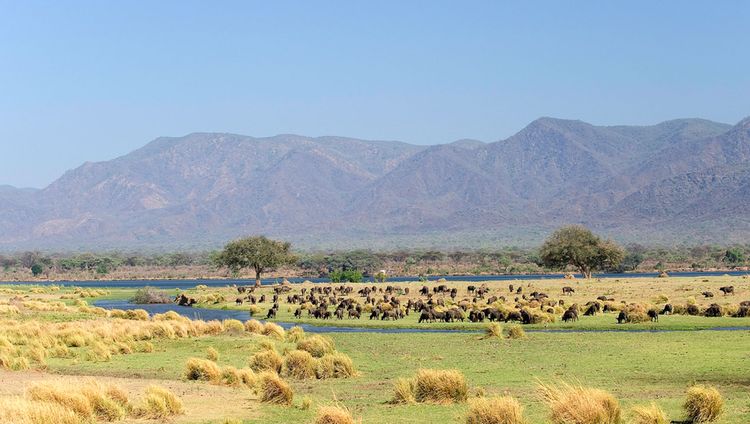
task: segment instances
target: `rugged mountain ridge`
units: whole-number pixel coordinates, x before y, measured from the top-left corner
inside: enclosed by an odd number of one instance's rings
[[[413,244],[449,247],[445,244],[475,247],[488,240],[518,244],[535,243],[550,229],[566,223],[583,223],[623,240],[640,239],[647,234],[654,243],[743,240],[750,234],[750,220],[746,219],[750,195],[750,117],[733,126],[697,119],[674,120],[651,126],[596,126],[580,121],[540,118],[509,138],[490,143],[467,139],[444,145],[418,146],[392,141],[370,141],[339,137],[309,137],[289,135],[261,138],[219,133],[196,133],[181,137],[162,137],[129,154],[109,161],[83,164],[41,190],[23,190],[0,186],[0,249],[45,248],[202,248],[215,246],[243,234],[258,233],[298,240],[302,247],[317,248],[362,246],[395,247]]]

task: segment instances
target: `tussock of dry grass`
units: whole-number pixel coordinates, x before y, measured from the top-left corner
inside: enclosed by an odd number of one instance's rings
[[[219,357],[219,353],[216,349],[212,347],[208,347],[206,351],[206,357],[207,359],[215,362],[218,361]]]
[[[21,424],[80,424],[81,420],[73,411],[55,403],[35,401],[17,397],[19,398],[6,398],[0,399],[0,422],[4,423]]]
[[[257,372],[272,371],[277,373],[280,372],[283,361],[282,357],[274,350],[264,349],[252,355],[249,361],[249,365],[252,370]]]
[[[93,420],[110,422],[122,419],[126,416],[130,408],[128,398],[124,391],[114,386],[104,386],[91,381],[79,387],[71,387],[67,385],[43,383],[32,386],[27,392],[28,399],[33,402],[39,402],[56,405],[69,413],[62,413],[63,418],[73,414],[79,422]]]
[[[322,406],[318,408],[316,419],[315,418],[314,424],[353,424],[354,420],[349,410],[342,406]]]
[[[697,385],[688,389],[686,399],[683,407],[689,420],[695,423],[703,423],[716,421],[721,415],[723,411],[724,402],[723,398],[717,389],[711,386]]]
[[[221,377],[221,370],[216,363],[208,359],[194,358],[189,358],[185,365],[184,377],[188,380],[193,380],[213,382],[218,382]]]
[[[650,405],[642,405],[634,406],[631,411],[632,415],[632,424],[668,424],[669,422],[664,412],[659,406],[652,402]]]
[[[485,330],[485,334],[484,338],[495,338],[502,339],[503,337],[502,326],[496,322],[492,322],[487,326]]]
[[[303,339],[305,338],[305,334],[304,330],[300,327],[298,326],[294,326],[286,332],[286,337],[288,341],[293,342],[298,342]]]
[[[162,419],[181,414],[184,412],[183,406],[181,400],[170,391],[160,386],[152,385],[146,389],[145,396],[141,404],[135,408],[133,412],[136,417],[150,419]]]
[[[508,331],[508,338],[513,339],[525,339],[526,335],[524,330],[520,325],[516,324],[514,325],[509,326]]]
[[[434,403],[443,404],[456,402],[458,403],[466,401],[468,396],[468,386],[462,373],[457,370],[443,370],[419,369],[412,379],[401,379],[397,380],[394,386],[394,395],[392,401],[394,403]]]
[[[541,396],[550,409],[550,420],[556,424],[619,424],[621,420],[621,411],[618,401],[606,391],[562,383],[557,387],[540,383],[537,388]]]
[[[277,324],[270,322],[266,322],[263,326],[262,334],[269,337],[279,340],[284,340],[285,336],[285,332],[283,328]]]
[[[316,358],[324,357],[323,356],[334,352],[335,348],[334,342],[330,337],[319,335],[311,335],[297,342],[297,349],[306,351]]]
[[[356,370],[352,360],[345,354],[339,352],[335,352],[331,354],[327,354],[321,358],[318,359],[316,374],[319,379],[332,378],[347,378],[356,376]]]
[[[258,393],[261,402],[273,404],[291,406],[293,399],[293,389],[274,372],[263,372],[258,377]]]
[[[469,399],[469,407],[466,420],[467,424],[526,424],[527,422],[523,415],[523,407],[515,398],[508,396],[503,397],[477,398]]]
[[[309,352],[301,350],[293,350],[284,355],[281,370],[281,375],[297,379],[310,379],[316,377],[316,372],[317,364],[315,359]]]

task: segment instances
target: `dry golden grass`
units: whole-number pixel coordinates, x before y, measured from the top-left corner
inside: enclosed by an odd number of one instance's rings
[[[310,335],[297,342],[297,349],[306,351],[316,358],[324,357],[323,356],[334,352],[335,348],[334,342],[330,337],[319,335]]]
[[[264,349],[251,356],[249,363],[250,368],[254,371],[259,372],[267,371],[280,372],[283,361],[282,357],[274,350],[268,349]]]
[[[516,324],[514,325],[509,326],[508,331],[508,338],[513,339],[525,339],[526,335],[524,330],[520,325]]]
[[[462,373],[457,370],[443,370],[419,369],[411,379],[400,379],[395,382],[392,403],[431,403],[444,404],[456,402],[458,403],[466,401],[468,396],[468,386]]]
[[[263,326],[262,334],[269,337],[279,340],[285,340],[285,332],[283,328],[277,324],[270,322],[266,322]]]
[[[152,385],[146,389],[145,397],[140,405],[136,407],[133,411],[134,416],[141,418],[154,419],[162,419],[181,414],[184,412],[183,406],[180,399],[167,389],[160,386]]]
[[[668,424],[669,421],[662,409],[653,402],[649,405],[638,405],[633,407],[631,411],[632,419],[632,424]]]
[[[258,375],[258,393],[261,402],[266,403],[289,406],[292,404],[293,398],[293,389],[275,373],[267,371]]]
[[[470,399],[466,420],[467,424],[526,424],[527,422],[523,414],[523,407],[515,398],[508,396],[502,397],[480,398]]]
[[[543,400],[550,409],[550,420],[556,424],[619,424],[621,420],[621,412],[619,403],[611,394],[602,390],[583,387],[579,385],[573,385],[566,383],[560,383],[558,387],[539,383],[538,390]]]
[[[288,341],[293,342],[298,342],[303,339],[305,338],[305,334],[304,330],[300,327],[298,326],[294,326],[286,332],[286,337]]]
[[[689,420],[695,423],[703,423],[716,421],[721,415],[723,411],[724,403],[723,397],[715,387],[701,385],[697,385],[689,388],[687,392],[686,400],[683,406]]]
[[[316,374],[319,379],[334,378],[347,378],[356,376],[356,370],[352,361],[347,355],[339,352],[334,352],[334,353],[326,355],[318,359]]]
[[[262,325],[264,324],[259,321],[254,319],[252,319],[245,322],[245,331],[256,334],[261,334],[263,330],[264,326]]]
[[[0,399],[0,422],[11,424],[81,424],[81,419],[73,411],[55,403],[35,401],[18,397],[16,398],[6,398]]]
[[[222,375],[221,370],[216,363],[208,359],[194,358],[189,358],[185,364],[185,370],[183,374],[184,378],[188,380],[206,381],[215,383],[219,381]]]
[[[284,354],[281,370],[281,375],[287,377],[298,379],[310,379],[316,377],[317,362],[309,352],[301,350],[294,350]]]
[[[206,357],[207,359],[215,362],[218,361],[219,357],[219,353],[216,349],[212,347],[208,347],[206,351]]]
[[[45,383],[37,384],[29,388],[26,395],[30,401],[53,404],[73,414],[79,422],[92,420],[112,422],[125,418],[130,409],[128,398],[124,391],[114,386],[104,386],[97,383],[92,380],[78,387],[72,387],[68,385]],[[66,413],[64,417],[70,415]]]
[[[503,337],[502,326],[496,322],[491,322],[485,329],[485,334],[484,338],[497,338],[502,339]]]
[[[314,424],[353,424],[354,420],[349,410],[342,406],[332,406],[320,406],[318,409]]]

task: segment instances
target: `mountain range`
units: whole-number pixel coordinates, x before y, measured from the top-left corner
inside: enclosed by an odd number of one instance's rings
[[[581,121],[539,118],[509,138],[489,143],[466,139],[443,145],[421,146],[393,141],[372,141],[341,137],[310,137],[288,135],[260,138],[224,133],[196,133],[181,137],[161,137],[122,157],[102,162],[87,162],[40,190],[0,186],[0,250],[38,249],[57,250],[106,249],[202,249],[216,247],[235,237],[257,233],[286,239],[305,249],[368,247],[378,249],[409,247],[453,248],[538,244],[554,227],[577,222],[618,240],[650,244],[747,242],[750,230],[750,117],[733,126],[700,119],[678,119],[650,126],[595,126]]]

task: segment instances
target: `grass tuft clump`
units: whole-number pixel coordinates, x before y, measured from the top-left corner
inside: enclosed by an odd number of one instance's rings
[[[318,409],[316,418],[313,424],[353,424],[354,420],[349,410],[342,406],[320,406]]]
[[[496,322],[491,322],[485,330],[485,339],[494,338],[502,339],[503,337],[502,326]]]
[[[185,365],[184,377],[188,380],[192,380],[214,382],[218,382],[221,377],[221,371],[217,364],[211,360],[198,358],[189,358]]]
[[[251,356],[249,361],[249,365],[252,370],[257,372],[272,371],[277,373],[281,371],[283,360],[281,356],[273,349],[264,349]]]
[[[601,390],[563,383],[556,387],[539,383],[538,390],[542,398],[550,409],[550,420],[556,424],[619,424],[621,420],[621,413],[619,402],[608,392]]]
[[[134,415],[137,417],[151,419],[162,419],[181,414],[184,412],[183,406],[181,400],[169,390],[163,387],[152,385],[146,389],[145,396],[142,404],[137,407],[134,411]]]
[[[284,355],[281,370],[281,375],[298,379],[310,379],[316,377],[316,372],[317,364],[315,359],[309,352],[301,350],[293,350]]]
[[[266,322],[263,326],[262,333],[263,335],[279,340],[285,340],[285,332],[283,328],[279,325],[271,322]]]
[[[298,326],[294,326],[286,332],[286,337],[288,341],[296,343],[305,338],[305,334],[304,330],[300,327]]]
[[[716,421],[721,415],[723,411],[724,402],[723,398],[717,389],[711,386],[697,385],[689,388],[687,392],[687,396],[683,407],[689,420],[694,423],[703,423]]]
[[[509,326],[508,331],[508,338],[513,339],[525,339],[526,335],[524,330],[520,325],[516,324],[514,325]]]
[[[297,349],[306,351],[316,358],[324,357],[323,356],[334,352],[335,348],[334,342],[330,337],[319,335],[312,335],[300,340],[297,344]]]
[[[469,400],[469,407],[466,420],[467,424],[526,424],[527,422],[523,414],[523,407],[515,398],[508,396],[503,397],[475,398]]]
[[[668,424],[669,422],[664,412],[659,406],[652,402],[650,405],[642,405],[634,406],[631,411],[632,413],[632,424]]]
[[[211,361],[215,362],[218,361],[219,357],[219,353],[216,349],[212,347],[208,347],[206,353],[206,358]]]
[[[273,404],[291,406],[293,399],[293,391],[291,387],[275,373],[266,371],[262,373],[258,376],[258,391],[261,402]]]
[[[468,386],[462,373],[457,370],[445,370],[419,369],[412,379],[401,379],[397,380],[394,386],[394,392],[393,403],[434,403],[441,404],[466,402],[468,395]]]

